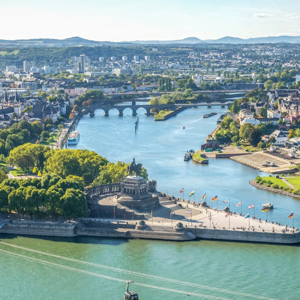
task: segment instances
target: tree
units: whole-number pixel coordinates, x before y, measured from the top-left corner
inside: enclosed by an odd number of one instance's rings
[[[205,81],[201,81],[199,87],[201,90],[206,90],[207,89],[207,85]]]
[[[41,133],[41,137],[43,140],[47,140],[48,139],[50,135],[48,131],[44,131]]]
[[[232,105],[230,105],[229,111],[233,113],[238,113],[240,109],[239,104],[238,106],[238,101],[236,100],[234,100]]]
[[[256,146],[260,142],[261,138],[261,132],[257,129],[255,128],[251,130],[249,134],[249,138],[248,139],[251,145]]]
[[[32,129],[35,135],[38,136],[41,134],[42,130],[42,126],[40,122],[38,121],[36,121],[32,123]]]
[[[77,112],[78,112],[79,109],[78,105],[74,105],[73,110]]]
[[[264,84],[264,86],[266,90],[270,90],[272,88],[273,82],[272,80],[267,80]]]
[[[86,212],[86,200],[84,194],[80,190],[76,190],[72,188],[71,189],[67,189],[66,193],[60,198],[61,205],[63,214],[68,218],[76,218],[80,217],[85,216]]]
[[[0,185],[5,179],[9,178],[8,177],[2,169],[1,167],[0,170]]]
[[[240,129],[239,133],[240,137],[244,140],[247,140],[249,137],[250,133],[254,128],[253,124],[245,123],[240,127]]]
[[[264,118],[267,118],[267,109],[262,107],[260,108],[259,109],[259,115]]]
[[[12,117],[12,119],[15,119],[19,116],[14,112],[13,112]]]
[[[289,132],[288,139],[290,139],[294,137],[295,135],[295,133],[293,129],[290,129]]]
[[[25,200],[24,187],[21,187],[17,189],[12,191],[9,195],[8,197],[9,209],[17,211],[18,214],[23,214],[24,216],[25,210],[25,205],[26,207]]]
[[[44,120],[44,125],[47,126],[48,124],[53,125],[53,121],[52,118],[49,117]]]

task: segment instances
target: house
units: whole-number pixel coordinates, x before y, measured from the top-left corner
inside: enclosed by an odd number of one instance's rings
[[[281,116],[281,113],[277,111],[272,110],[268,109],[270,110],[267,110],[267,117],[270,118],[279,118],[280,120]]]
[[[276,130],[269,136],[271,137],[269,138],[274,137],[276,140],[274,144],[277,145],[283,145],[288,139],[288,133],[290,132],[286,131]]]
[[[253,112],[250,111],[252,110],[247,109],[244,109],[240,110],[239,114],[239,118],[240,120],[248,118],[252,118],[253,116]]]

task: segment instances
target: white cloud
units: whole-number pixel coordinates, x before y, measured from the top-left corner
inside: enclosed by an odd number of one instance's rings
[[[259,18],[263,18],[275,16],[271,14],[261,13],[257,13],[259,14],[254,14],[254,17]]]
[[[285,18],[293,19],[297,19],[300,17],[296,15],[297,16],[293,15],[295,16],[291,15],[285,15]]]

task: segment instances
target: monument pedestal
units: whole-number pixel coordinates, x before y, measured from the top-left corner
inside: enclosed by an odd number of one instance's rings
[[[121,183],[121,191],[120,195],[117,200],[117,202],[129,208],[134,209],[141,211],[148,211],[159,205],[159,201],[158,197],[149,192],[149,186],[147,181],[143,178],[139,176],[127,176]]]

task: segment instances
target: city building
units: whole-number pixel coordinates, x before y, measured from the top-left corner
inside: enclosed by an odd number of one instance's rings
[[[116,61],[116,57],[112,56],[114,57],[111,57],[111,61],[114,61],[112,62]]]
[[[105,60],[104,57],[99,57],[99,61],[102,62],[106,61]]]
[[[123,56],[122,59],[123,61],[127,61],[128,60],[127,56]]]
[[[112,74],[114,74],[118,76],[122,74],[125,75],[125,74],[130,75],[132,74],[132,70],[131,69],[127,69],[124,68],[120,69],[114,69],[112,70]]]
[[[36,67],[36,65],[35,61],[25,61],[27,60],[23,61],[23,71],[27,73],[28,72],[29,72],[32,67]]]
[[[134,56],[134,61],[139,61],[139,56]]]
[[[90,59],[83,54],[79,56],[81,57],[77,57],[75,62],[74,63],[74,71],[77,73],[84,73],[87,68],[88,70],[90,63]]]
[[[150,56],[145,56],[145,61],[150,61]]]
[[[6,72],[16,72],[17,71],[17,67],[15,66],[6,66]]]

